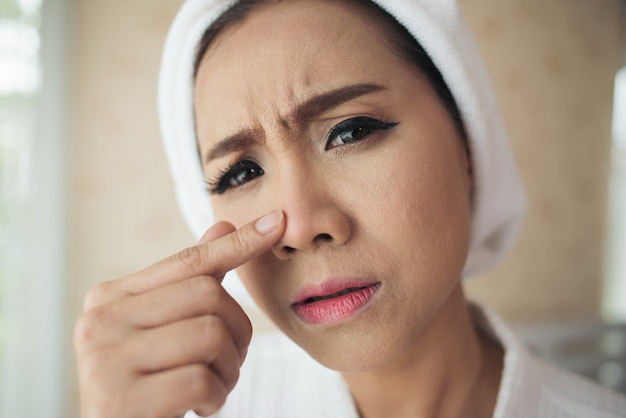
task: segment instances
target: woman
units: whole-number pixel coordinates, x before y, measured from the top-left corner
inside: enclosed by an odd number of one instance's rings
[[[364,0],[246,0],[232,7],[228,1],[191,0],[184,5],[169,35],[161,76],[160,107],[165,142],[184,214],[198,237],[213,220],[219,220],[199,239],[199,244],[130,276],[98,286],[89,293],[75,334],[84,417],[174,417],[193,409],[197,414],[227,416],[310,417],[471,417],[624,416],[625,400],[584,380],[556,370],[531,357],[495,315],[465,302],[460,278],[494,265],[512,244],[523,208],[522,193],[495,104],[476,52],[451,0],[376,1],[383,8]],[[280,337],[261,338],[249,348],[251,329],[248,318],[220,283],[226,272],[235,268],[254,301],[296,345]]]

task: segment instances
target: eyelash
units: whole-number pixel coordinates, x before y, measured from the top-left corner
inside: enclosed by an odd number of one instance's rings
[[[337,124],[328,135],[325,149],[328,150],[343,145],[347,145],[361,140],[367,137],[377,130],[388,130],[398,125],[398,122],[384,122],[368,117],[356,117],[345,120]],[[341,133],[351,132],[350,138],[353,139],[346,142],[347,137],[342,139]],[[330,147],[330,143],[334,142],[335,138],[339,138],[343,143]],[[356,139],[354,137],[354,132],[357,132]]]
[[[250,160],[243,160],[230,165],[225,169],[220,171],[212,180],[205,180],[210,194],[223,194],[228,190],[235,187],[238,187],[246,183],[247,181],[236,180],[236,177],[242,175],[254,175],[253,179],[247,180],[250,181],[264,174],[264,170],[255,162]],[[236,182],[239,184],[230,184],[231,181]]]
[[[388,130],[398,125],[399,122],[384,122],[368,117],[357,117],[345,120],[333,127],[327,137],[325,150],[330,150],[340,146],[347,145],[363,140],[373,133],[379,130]],[[206,183],[210,194],[216,194],[220,195],[232,188],[239,187],[256,178],[264,174],[264,170],[255,162],[249,159],[245,159],[229,165],[226,169],[220,171],[213,179],[207,179]],[[253,175],[251,179],[243,179],[236,180],[237,177],[242,175],[247,176]],[[338,143],[333,146],[330,145],[338,139],[343,143]],[[350,132],[350,136],[344,136],[340,135]]]

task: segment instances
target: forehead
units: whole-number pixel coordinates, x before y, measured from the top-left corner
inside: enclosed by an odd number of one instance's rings
[[[254,11],[242,22],[234,25],[219,35],[207,51],[200,65],[195,86],[195,106],[198,136],[211,142],[262,120],[284,120],[294,105],[313,95],[349,85],[362,83],[384,85],[402,82],[401,72],[415,74],[415,69],[393,52],[391,42],[378,18],[372,12],[349,1],[325,0],[289,0],[267,4]]]
[[[217,53],[223,56],[223,49],[230,50],[233,45],[264,44],[267,51],[273,42],[286,44],[295,43],[300,47],[310,49],[321,46],[328,47],[327,41],[344,42],[353,38],[361,39],[367,35],[380,39],[384,33],[382,20],[375,10],[374,4],[362,1],[347,0],[268,0],[243,13],[243,16],[231,15],[232,22],[226,24],[209,46],[202,61],[206,61]],[[228,45],[222,48],[223,43]]]

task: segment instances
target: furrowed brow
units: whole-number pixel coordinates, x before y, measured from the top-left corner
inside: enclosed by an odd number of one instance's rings
[[[259,136],[258,132],[246,129],[238,132],[225,138],[220,141],[206,153],[205,164],[207,164],[213,160],[245,149],[253,145],[261,143],[262,139]]]
[[[380,85],[363,83],[346,86],[314,96],[297,105],[289,116],[289,120],[297,124],[302,124],[306,121],[314,117],[353,99],[380,91],[386,88]],[[244,129],[221,140],[206,153],[205,164],[207,164],[213,160],[245,149],[256,144],[262,143],[259,132],[254,130]]]

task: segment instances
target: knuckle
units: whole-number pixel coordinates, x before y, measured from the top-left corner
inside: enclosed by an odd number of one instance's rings
[[[193,246],[184,249],[175,254],[173,257],[175,263],[184,268],[195,265],[200,264],[204,261],[205,257],[203,252],[199,246]]]
[[[189,380],[186,386],[193,397],[197,399],[205,399],[211,392],[211,372],[208,367],[201,365],[193,365],[189,375]]]
[[[101,304],[101,301],[105,299],[107,295],[111,293],[113,286],[114,281],[107,281],[98,284],[89,289],[86,294],[84,299],[83,310],[87,311]]]
[[[74,329],[74,346],[78,349],[90,346],[95,342],[102,329],[106,329],[111,322],[110,312],[108,309],[100,308],[96,308],[82,315],[77,322]]]
[[[76,351],[80,352],[84,346],[88,345],[92,334],[90,325],[84,316],[79,318],[74,327],[73,339],[73,343]]]
[[[195,339],[197,345],[203,349],[204,355],[204,360],[208,363],[214,362],[223,355],[223,347],[233,344],[230,334],[225,324],[220,318],[210,315],[197,318],[196,324]]]
[[[215,345],[226,338],[227,334],[223,323],[218,317],[211,315],[206,315],[208,316],[201,317],[198,322],[199,329],[198,334],[205,343],[206,344]]]
[[[240,364],[237,361],[238,358],[236,352],[229,353],[224,351],[224,347],[231,347],[235,350],[234,343],[225,323],[218,317],[209,317],[202,320],[203,324],[202,342],[197,343],[202,347],[206,354],[206,360],[207,364],[211,364],[225,362],[216,371],[228,391],[232,390],[239,378],[239,368]]]
[[[225,383],[226,384],[226,388],[229,392],[233,390],[237,383],[239,379],[240,375],[240,368],[238,367],[234,367],[231,371],[231,375],[230,375]]]
[[[189,282],[191,292],[193,296],[203,303],[202,304],[210,308],[214,308],[217,304],[219,299],[220,291],[222,288],[218,281],[214,278],[210,276],[203,276],[190,281]]]
[[[230,235],[233,249],[236,253],[245,254],[252,252],[253,246],[244,231],[244,229],[241,229]]]
[[[187,384],[190,396],[194,399],[196,404],[200,405],[199,412],[204,416],[210,415],[218,411],[224,404],[228,393],[224,387],[219,382],[214,373],[209,367],[202,365],[194,365],[189,376],[189,381]]]

